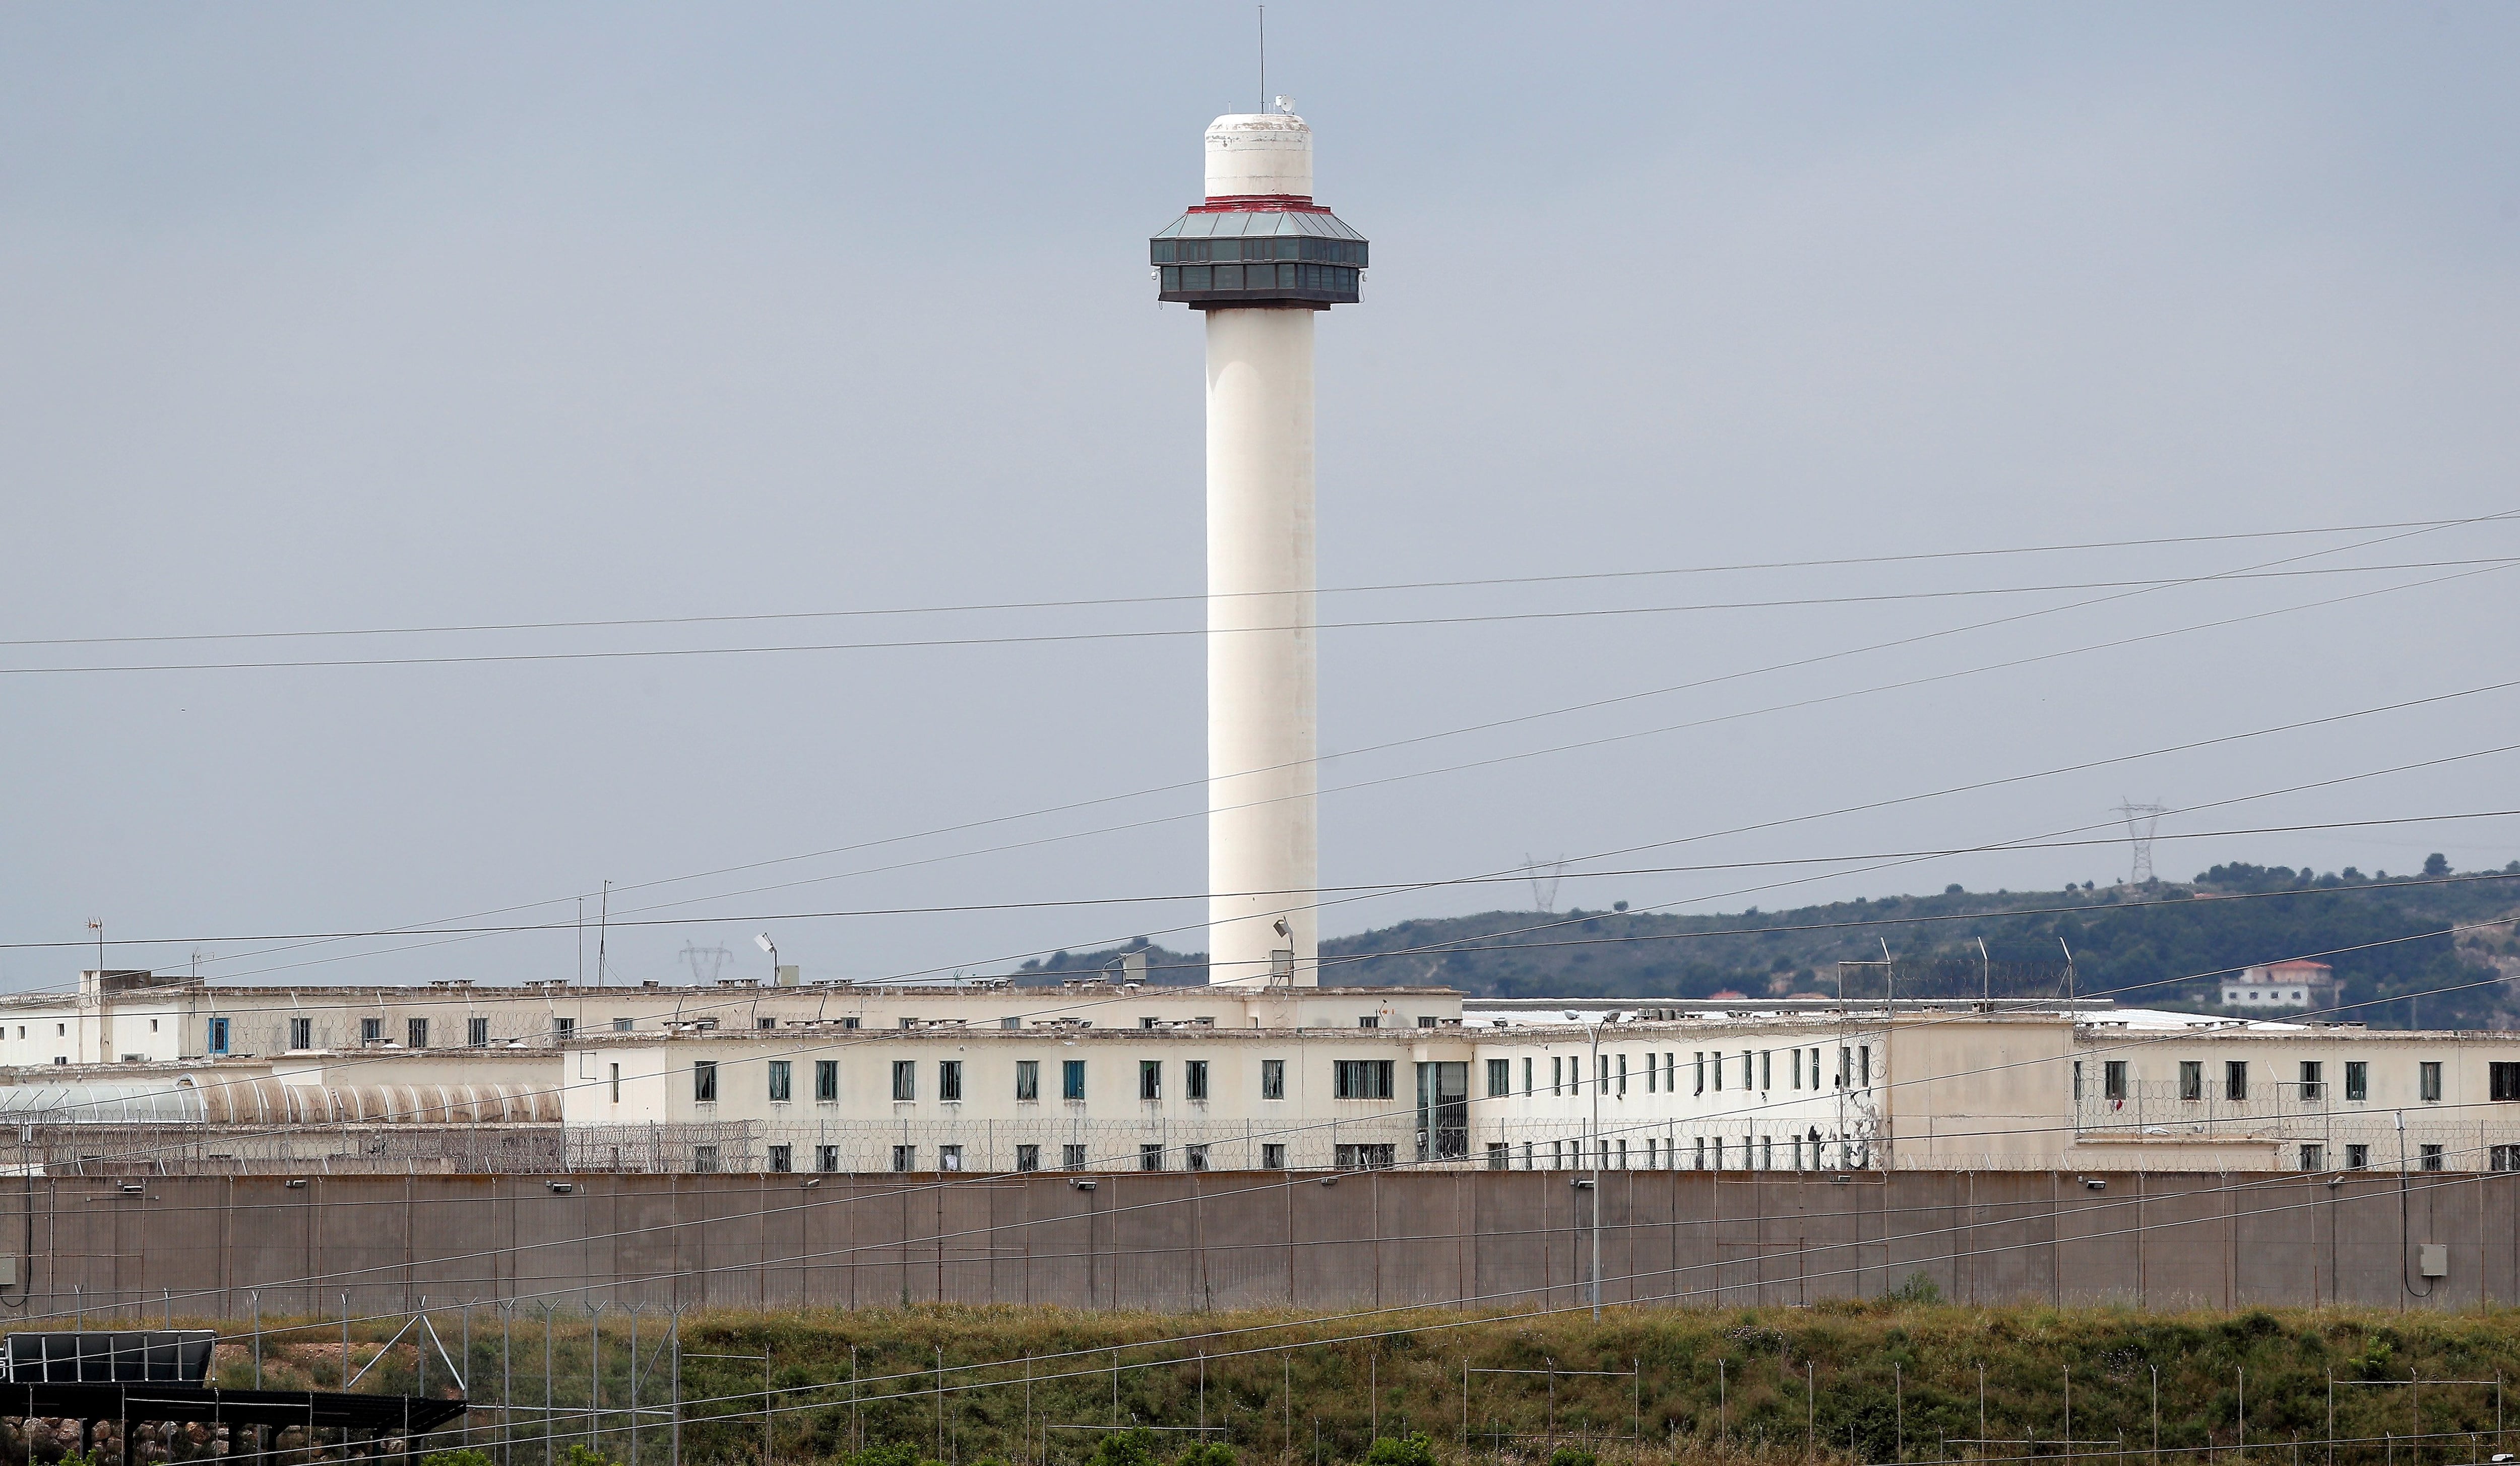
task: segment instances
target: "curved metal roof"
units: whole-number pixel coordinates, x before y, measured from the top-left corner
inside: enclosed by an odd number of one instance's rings
[[[269,1078],[198,1081],[189,1076],[167,1083],[23,1084],[0,1087],[0,1122],[66,1124],[125,1124],[557,1123],[561,1119],[561,1097],[552,1085],[516,1083],[347,1085],[323,1086],[292,1084]]]

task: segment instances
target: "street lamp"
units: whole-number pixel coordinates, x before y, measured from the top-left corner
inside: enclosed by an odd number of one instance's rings
[[[1590,1064],[1588,1076],[1593,1091],[1590,1125],[1592,1154],[1591,1176],[1587,1189],[1591,1192],[1591,1302],[1594,1320],[1599,1320],[1601,1304],[1600,1212],[1600,1175],[1602,1153],[1600,1130],[1601,1067],[1599,1053],[1600,1023],[1586,1025],[1590,1041]],[[1570,1021],[1580,1021],[1579,1013],[1569,1010],[1564,1015]]]
[[[779,975],[778,948],[767,931],[756,935],[755,943],[773,958],[773,985],[777,986]]]

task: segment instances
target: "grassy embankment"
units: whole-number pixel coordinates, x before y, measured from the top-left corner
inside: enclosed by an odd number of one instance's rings
[[[2071,1434],[2086,1452],[2149,1446],[2155,1373],[2164,1452],[2231,1452],[2244,1392],[2254,1466],[2293,1466],[2292,1443],[2324,1440],[2330,1381],[2520,1379],[2520,1310],[2432,1314],[2319,1309],[2214,1314],[1849,1303],[1805,1309],[1612,1310],[1598,1326],[1584,1313],[1475,1319],[1430,1310],[1327,1325],[1274,1313],[1155,1315],[1012,1307],[686,1313],[681,1321],[684,1453],[696,1460],[759,1460],[761,1363],[700,1355],[772,1353],[779,1457],[811,1461],[848,1455],[854,1443],[908,1443],[950,1463],[1003,1457],[1082,1462],[1099,1434],[1053,1428],[1130,1421],[1185,1428],[1206,1418],[1255,1466],[1279,1459],[1331,1462],[1359,1461],[1374,1434],[1426,1431],[1443,1456],[1546,1455],[1552,1412],[1556,1436],[1642,1437],[1595,1442],[1604,1462],[1719,1455],[1926,1460],[1967,1453],[1950,1443],[1979,1436],[1979,1366],[1984,1366],[1985,1434],[2059,1454],[2071,1373]],[[2481,1386],[2376,1387],[2366,1382],[2338,1389],[2337,1435],[2399,1442],[2339,1451],[2339,1463],[2418,1466],[2477,1460],[2496,1448],[2497,1391]],[[515,1462],[541,1464],[542,1316],[529,1306],[512,1319],[504,1372],[497,1311],[472,1312],[472,1398],[495,1405],[506,1378],[517,1401]],[[338,1324],[267,1329],[263,1379],[274,1388],[331,1388],[338,1377]],[[585,1438],[590,1332],[582,1309],[553,1321],[555,1427],[561,1445]],[[628,1316],[608,1309],[603,1318],[603,1442],[613,1460],[628,1459]],[[641,1404],[662,1404],[669,1365],[653,1355],[663,1316],[643,1314]],[[378,1366],[360,1388],[409,1389],[417,1358],[407,1345]],[[249,1384],[252,1364],[243,1347],[221,1350],[221,1383]],[[642,1458],[661,1461],[668,1435],[660,1422],[642,1435]],[[1542,1370],[1536,1375],[1471,1375],[1465,1442],[1463,1362],[1479,1369]],[[435,1315],[448,1349],[462,1352],[462,1318]],[[2421,1430],[2438,1438],[2418,1459],[2404,1442],[2419,1425]],[[431,1394],[445,1394],[443,1366],[431,1360]],[[983,1372],[954,1366],[1010,1360]]]

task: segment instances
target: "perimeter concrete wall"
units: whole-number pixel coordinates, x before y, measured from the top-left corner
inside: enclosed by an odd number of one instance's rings
[[[1577,1306],[1587,1295],[1594,1195],[1561,1172],[1445,1171],[1289,1176],[1240,1172],[1100,1174],[1086,1190],[1071,1175],[581,1175],[561,1192],[546,1178],[507,1176],[307,1177],[26,1178],[0,1196],[0,1251],[22,1251],[18,1281],[0,1292],[17,1318],[202,1316],[294,1315],[371,1313],[508,1301],[698,1306],[859,1306],[941,1300],[1165,1310],[1282,1306],[1311,1310],[1411,1305],[1509,1308]],[[2094,1177],[2038,1172],[1902,1172],[1842,1180],[1781,1173],[1605,1172],[1598,1228],[1604,1302],[1732,1306],[1877,1295],[1921,1272],[1956,1302],[2118,1302],[2160,1307],[2355,1303],[2456,1307],[2520,1299],[2520,1174],[2394,1175],[2128,1174]],[[2418,1300],[2420,1244],[2444,1245],[2449,1270]]]

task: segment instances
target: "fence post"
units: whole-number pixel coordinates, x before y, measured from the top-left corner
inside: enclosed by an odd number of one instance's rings
[[[680,1446],[681,1440],[680,1392],[679,1305],[673,1310],[669,1326],[670,1449],[669,1460],[672,1466],[681,1466]]]
[[[599,1431],[601,1403],[600,1336],[600,1316],[604,1304],[590,1302],[590,1382],[587,1432],[589,1449],[599,1449]]]

